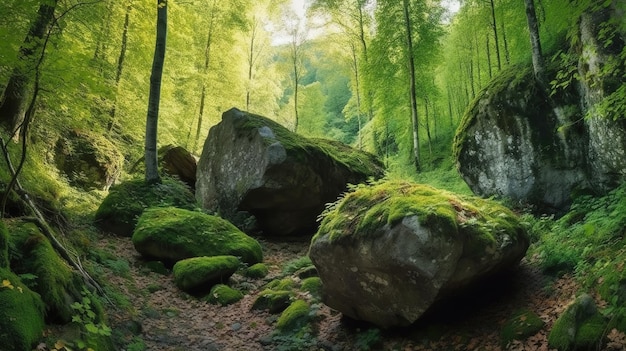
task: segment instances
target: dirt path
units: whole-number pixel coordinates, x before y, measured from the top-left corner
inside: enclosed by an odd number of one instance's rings
[[[105,235],[98,245],[100,249],[111,254],[122,263],[105,265],[104,272],[106,279],[128,299],[129,307],[109,311],[111,327],[124,331],[141,326],[139,334],[150,351],[201,351],[279,350],[269,337],[277,317],[265,312],[253,311],[250,308],[263,285],[281,273],[283,264],[306,254],[309,245],[301,242],[281,243],[262,241],[266,263],[271,273],[263,280],[252,280],[236,274],[231,279],[231,284],[247,291],[245,297],[233,305],[222,307],[210,304],[192,297],[176,288],[170,275],[157,274],[146,269],[140,256],[134,249],[129,239]],[[547,350],[547,331],[579,288],[571,277],[549,280],[530,264],[523,262],[518,270],[499,279],[496,289],[493,284],[477,288],[462,299],[457,299],[437,307],[422,321],[411,327],[398,330],[380,332],[369,325],[343,319],[339,313],[321,304],[318,314],[317,344],[311,350],[359,350],[361,345],[372,345],[373,350],[502,350],[499,334],[502,326],[517,310],[526,309],[536,312],[547,325],[538,333],[523,342],[513,342],[506,350]],[[115,269],[125,262],[129,262],[126,269]],[[128,343],[134,335],[125,332]]]

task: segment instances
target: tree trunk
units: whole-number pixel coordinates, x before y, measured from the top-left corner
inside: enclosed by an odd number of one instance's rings
[[[293,29],[291,47],[291,54],[293,74],[294,92],[294,127],[293,131],[297,133],[299,121],[299,104],[298,106],[300,76],[301,72],[300,62],[300,51],[299,34],[299,30],[297,27]]]
[[[132,9],[132,0],[129,0],[126,11],[123,29],[121,46],[120,53],[118,57],[114,88],[116,90],[115,99],[113,102],[113,105],[110,111],[110,118],[109,122],[106,129],[110,132],[113,128],[115,121],[117,98],[117,89],[122,75],[126,53],[127,50],[128,34],[130,18],[130,14]]]
[[[358,5],[359,19],[359,39],[363,52],[363,56],[366,67],[369,63],[368,50],[366,38],[364,15],[363,11],[364,1],[360,1],[356,4]],[[374,94],[372,90],[368,87],[364,93],[366,101],[368,114],[368,120],[373,120],[373,106]]]
[[[246,111],[250,111],[251,90],[252,86],[253,78],[254,67],[259,56],[261,52],[254,52],[257,50],[256,45],[256,39],[258,31],[259,21],[255,16],[252,23],[250,40],[248,60],[248,84],[246,90]]]
[[[506,29],[504,21],[505,16],[502,16],[501,24],[502,30],[502,35],[505,53],[505,61],[508,66],[510,63],[510,54],[507,37],[506,34]]]
[[[538,23],[533,0],[525,0],[526,16],[529,30],[532,53],[533,70],[536,80],[542,89],[547,93],[547,82],[545,76],[545,66],[541,46]]]
[[[362,126],[361,105],[360,84],[360,80],[358,60],[356,47],[351,43],[352,62],[355,79],[355,90],[357,106],[358,131],[358,149],[361,150],[362,148]]]
[[[0,124],[6,127],[14,138],[18,138],[20,127],[24,121],[24,117],[26,108],[26,104],[30,99],[31,94],[30,90],[32,86],[35,74],[35,67],[38,61],[38,57],[43,49],[44,35],[48,32],[51,25],[54,20],[54,11],[58,0],[52,1],[42,1],[39,7],[36,19],[31,25],[27,35],[18,53],[18,61],[13,70],[3,94],[0,104]]]
[[[158,172],[157,153],[157,132],[161,85],[164,62],[165,58],[167,30],[167,0],[157,0],[157,8],[156,41],[150,81],[150,88],[146,126],[145,149],[145,180],[149,183],[156,183],[160,182],[160,177]]]
[[[416,91],[416,78],[412,35],[411,26],[411,22],[409,14],[409,5],[408,0],[403,0],[404,14],[406,33],[408,56],[408,61],[410,85],[411,123],[412,121],[413,134],[413,160],[416,171],[420,173],[421,167],[420,161],[419,130],[419,126]]]
[[[490,38],[488,34],[486,36],[486,53],[488,65],[488,69],[489,79],[492,79],[493,74],[492,69],[491,57],[490,48]]]
[[[501,70],[501,60],[499,47],[498,32],[496,19],[495,8],[494,0],[490,0],[491,12],[492,22],[492,26],[494,34],[495,48],[496,52],[497,64],[498,70]]]

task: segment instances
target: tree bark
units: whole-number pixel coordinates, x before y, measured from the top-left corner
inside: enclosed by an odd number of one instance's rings
[[[501,60],[499,46],[498,33],[496,17],[494,0],[490,0],[491,12],[492,22],[492,26],[494,34],[495,48],[496,52],[497,64],[498,70],[501,70]]]
[[[529,31],[532,54],[533,69],[536,80],[542,89],[547,93],[547,82],[545,76],[545,65],[542,52],[539,32],[539,28],[533,0],[525,0],[526,15]]]
[[[406,31],[408,61],[410,85],[410,93],[411,115],[413,142],[413,160],[415,168],[417,172],[421,172],[419,137],[419,126],[416,91],[416,78],[414,57],[413,48],[413,43],[411,27],[411,22],[409,14],[409,5],[408,0],[403,0],[404,15]]]
[[[50,27],[54,20],[54,16],[57,0],[52,1],[42,1],[39,7],[36,19],[31,25],[23,44],[19,49],[18,58],[18,62],[14,68],[3,94],[0,104],[0,124],[6,127],[10,132],[14,138],[18,138],[20,127],[24,121],[26,109],[26,105],[32,93],[30,92],[35,76],[35,67],[42,49],[45,34],[49,31]]]
[[[130,18],[130,14],[132,9],[132,0],[129,0],[126,11],[123,29],[121,46],[120,53],[118,57],[114,88],[116,91],[116,97],[117,95],[117,89],[119,85],[123,71],[124,63],[126,55],[128,38],[128,34]],[[110,119],[106,129],[110,132],[112,130],[115,123],[116,111],[117,98],[114,99],[113,105],[109,113],[110,115]]]
[[[158,120],[160,97],[162,76],[165,57],[167,29],[167,0],[157,0],[157,13],[156,36],[155,48],[150,81],[150,88],[146,126],[145,149],[145,180],[149,183],[156,183],[160,182],[160,177],[158,172],[157,153],[157,140]]]
[[[358,139],[358,149],[361,150],[362,148],[362,126],[361,105],[360,82],[359,67],[357,51],[355,46],[352,42],[350,45],[351,49],[353,70],[355,79],[355,90],[357,106],[358,133],[357,135]]]

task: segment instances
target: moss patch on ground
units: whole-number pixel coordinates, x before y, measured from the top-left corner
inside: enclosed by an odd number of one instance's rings
[[[31,350],[34,345],[42,336],[44,325],[44,305],[39,295],[25,286],[15,274],[4,268],[0,268],[0,309],[2,316],[0,319],[0,338],[2,341],[2,349],[11,350]]]
[[[309,322],[311,318],[310,314],[311,310],[308,302],[299,299],[291,303],[281,314],[277,322],[276,326],[277,330],[284,332],[295,331],[305,326]]]
[[[248,264],[253,264],[261,262],[263,258],[262,248],[257,241],[241,231],[231,223],[221,218],[200,212],[171,207],[162,207],[145,210],[139,221],[132,237],[133,243],[138,252],[145,256],[165,261],[173,262],[192,257],[230,255],[239,257],[242,262]]]
[[[193,291],[199,289],[207,289],[216,283],[226,281],[230,276],[236,272],[240,265],[239,260],[234,256],[215,256],[211,257],[196,257],[183,260],[176,263],[173,268],[174,282],[179,288],[185,291]]]
[[[263,263],[258,263],[253,265],[246,269],[244,275],[250,278],[258,279],[263,278],[268,275],[269,271],[268,266]]]
[[[191,210],[197,207],[195,197],[187,186],[178,180],[168,178],[164,178],[161,183],[149,184],[142,179],[137,179],[124,182],[111,188],[108,195],[101,204],[95,214],[95,222],[98,227],[105,231],[111,232],[121,236],[131,236],[139,218],[146,208],[172,206]]]
[[[503,348],[507,348],[510,343],[514,340],[523,340],[539,332],[545,324],[536,313],[525,309],[517,312],[503,325],[501,332],[501,343]]]
[[[465,239],[467,255],[474,257],[482,256],[485,251],[496,244],[506,236],[511,241],[527,240],[525,230],[516,216],[510,210],[495,202],[471,196],[459,196],[425,185],[399,181],[382,181],[366,185],[360,185],[353,188],[351,192],[329,207],[325,212],[319,229],[312,241],[322,236],[328,236],[330,241],[348,239],[351,235],[374,236],[383,234],[383,228],[393,227],[409,216],[417,216],[421,225],[447,235],[457,235]]]

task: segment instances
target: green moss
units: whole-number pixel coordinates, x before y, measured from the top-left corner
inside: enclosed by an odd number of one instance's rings
[[[288,307],[290,302],[293,295],[293,292],[286,290],[279,290],[265,289],[258,294],[256,299],[251,309],[256,310],[266,310],[272,314],[278,313],[284,310]]]
[[[227,255],[238,256],[243,263],[254,264],[262,261],[263,255],[261,246],[256,240],[248,236],[232,224],[224,219],[199,212],[171,207],[162,207],[145,210],[139,221],[132,237],[133,243],[138,252],[149,257],[175,262],[179,260],[191,257]]]
[[[236,256],[214,256],[212,257],[196,257],[183,260],[176,263],[173,268],[174,282],[179,288],[185,291],[191,291],[200,288],[207,288],[217,282],[227,280],[239,267],[240,263]]]
[[[8,231],[5,225],[3,220],[0,220],[0,268],[9,268],[9,256],[8,252],[9,236]]]
[[[504,349],[514,340],[524,340],[530,336],[537,334],[543,327],[545,323],[541,320],[537,314],[531,311],[525,309],[515,313],[503,326],[501,332],[501,342]]]
[[[34,345],[42,336],[44,325],[44,305],[39,295],[24,285],[16,275],[4,268],[0,268],[0,309],[2,317],[0,320],[0,340],[2,340],[2,349],[25,351],[31,350]]]
[[[148,184],[142,179],[137,179],[124,182],[116,186],[112,187],[108,195],[103,201],[96,212],[95,217],[96,225],[102,229],[123,236],[131,236],[139,218],[145,209],[158,206],[173,206],[192,210],[197,207],[194,196],[186,185],[176,179],[164,178],[160,184]]]
[[[145,267],[152,272],[163,275],[165,275],[169,274],[169,271],[165,265],[162,261],[149,261],[144,263]]]
[[[313,240],[323,236],[328,236],[330,240],[349,240],[350,235],[373,236],[383,234],[383,227],[392,227],[398,224],[407,216],[417,216],[421,225],[447,235],[457,235],[465,240],[465,254],[469,257],[479,257],[505,237],[512,241],[527,240],[525,232],[518,219],[510,210],[495,202],[474,197],[462,197],[424,185],[398,181],[382,181],[367,185],[357,186],[342,199],[329,207],[324,214],[319,230]]]
[[[256,279],[263,278],[269,273],[269,270],[267,266],[263,263],[258,263],[249,267],[245,272],[245,276]]]
[[[237,302],[243,298],[243,293],[226,285],[222,284],[216,284],[211,290],[207,298],[207,302],[214,304],[218,304],[224,306],[232,304]]]
[[[598,311],[592,298],[588,295],[582,295],[571,304],[555,322],[548,337],[549,346],[560,351],[575,350],[588,350],[598,348],[607,325],[607,321],[604,318]]]
[[[294,281],[291,278],[287,277],[286,278],[278,279],[273,280],[267,284],[266,285],[265,287],[272,290],[290,290],[294,289],[295,285]]]
[[[16,221],[12,221],[8,223],[11,231],[11,240],[15,250],[11,259],[13,271],[19,274],[29,274],[34,275],[34,279],[27,281],[29,288],[40,294],[46,305],[47,318],[54,321],[67,322],[71,321],[73,313],[70,305],[81,298],[82,280],[56,252],[53,248],[48,239],[44,236],[36,225],[32,223]]]
[[[314,299],[318,300],[321,298],[322,288],[322,282],[320,278],[318,277],[310,277],[303,280],[302,281],[300,286],[300,290],[308,292],[312,295]]]
[[[277,330],[283,332],[294,331],[299,329],[305,326],[309,322],[311,318],[310,313],[310,306],[306,301],[302,300],[296,300],[289,305],[281,314],[277,322],[276,326]]]
[[[313,264],[311,260],[308,256],[303,256],[291,260],[286,263],[283,268],[282,272],[284,275],[293,274],[300,270],[304,268],[307,268],[313,266]]]

